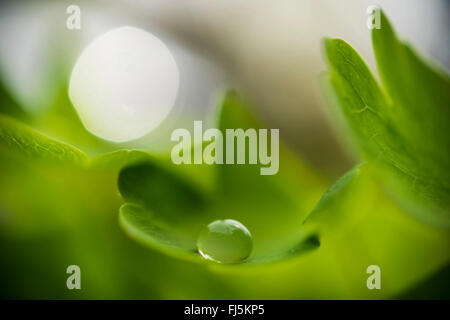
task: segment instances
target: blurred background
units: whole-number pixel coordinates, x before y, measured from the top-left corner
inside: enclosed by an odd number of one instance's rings
[[[172,145],[169,138],[174,128],[192,128],[192,120],[203,120],[212,127],[216,108],[224,89],[234,88],[248,101],[253,112],[268,128],[280,128],[280,138],[313,170],[323,177],[320,191],[358,162],[358,156],[329,115],[319,89],[318,76],[325,68],[321,51],[322,37],[338,37],[344,39],[358,51],[376,74],[369,32],[366,26],[367,8],[374,1],[358,0],[334,1],[295,0],[277,1],[222,0],[206,1],[159,0],[85,1],[53,1],[2,1],[0,5],[0,113],[9,115],[52,137],[77,147],[92,156],[124,148],[137,148],[160,154],[168,153]],[[298,292],[287,278],[278,278],[290,266],[274,266],[273,273],[254,271],[234,276],[221,276],[185,262],[176,261],[157,252],[148,251],[127,240],[117,226],[117,207],[122,202],[115,189],[115,181],[111,180],[111,190],[85,194],[83,205],[71,196],[82,187],[64,191],[58,198],[59,204],[47,205],[45,196],[52,198],[51,192],[44,195],[34,191],[44,180],[76,182],[60,173],[45,173],[29,178],[25,169],[15,173],[14,164],[5,160],[0,171],[0,223],[2,232],[0,248],[0,298],[222,298],[264,297],[255,283],[261,275],[267,276],[266,290],[273,293],[270,298],[340,297],[340,291],[324,293],[326,279],[315,292],[312,285],[308,294]],[[167,119],[156,130],[137,140],[120,144],[107,142],[94,136],[85,130],[67,96],[67,90],[72,68],[83,49],[96,38],[111,29],[123,25],[139,27],[158,36],[172,52],[180,71],[180,88],[174,108]],[[450,3],[445,0],[381,0],[376,2],[387,12],[398,33],[422,52],[448,69],[450,65]],[[65,267],[76,259],[91,266],[86,281],[91,288],[79,293],[69,292],[65,287]],[[66,8],[73,3],[81,8],[81,30],[68,30]],[[79,228],[89,224],[82,219],[91,219],[105,224],[100,228]],[[62,202],[73,213],[58,217]],[[103,208],[85,207],[85,203],[100,203],[103,196]],[[16,218],[10,208],[16,208],[24,215]],[[91,215],[97,210],[102,212],[97,218]],[[45,216],[32,214],[47,211]],[[109,191],[118,197],[109,198]],[[27,200],[24,195],[37,196]],[[98,252],[106,253],[99,258]]]
[[[319,91],[317,77],[324,68],[322,59],[320,41],[324,36],[343,38],[353,46],[375,71],[369,31],[366,25],[366,9],[373,2],[349,0],[341,2],[327,0],[321,1],[236,1],[134,1],[76,1],[81,8],[82,24],[80,30],[67,30],[66,25],[66,8],[74,1],[4,1],[1,6],[0,23],[1,40],[0,69],[2,82],[14,100],[28,113],[37,119],[44,118],[60,95],[62,86],[67,86],[73,65],[83,49],[95,38],[114,27],[129,25],[143,28],[159,36],[173,53],[180,69],[181,83],[176,105],[169,118],[159,129],[132,145],[155,151],[168,151],[161,137],[177,127],[190,127],[193,119],[208,119],[221,91],[225,88],[236,88],[250,100],[260,118],[271,127],[281,129],[282,139],[286,141],[313,165],[334,178],[345,171],[354,160],[330,124]],[[395,23],[398,33],[421,51],[447,67],[450,65],[448,28],[449,3],[445,0],[421,1],[388,1],[378,1]],[[74,137],[63,136],[64,141],[86,148]],[[61,133],[44,126],[43,130],[52,135]]]

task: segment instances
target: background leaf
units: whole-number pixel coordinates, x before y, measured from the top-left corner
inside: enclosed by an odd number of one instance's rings
[[[0,115],[0,148],[4,148],[11,152],[22,154],[34,159],[44,159],[48,161],[63,163],[68,163],[82,165],[86,164],[88,161],[88,156],[83,152],[73,147],[63,143],[58,142],[39,133],[18,121],[3,115]]]
[[[323,87],[332,104],[337,105],[370,163],[376,177],[381,178],[392,194],[407,211],[426,222],[445,227],[450,227],[450,199],[449,176],[450,168],[448,128],[450,124],[449,108],[450,102],[450,81],[448,76],[431,68],[423,63],[408,46],[404,45],[397,40],[387,19],[382,15],[381,29],[373,31],[373,42],[378,65],[386,93],[379,86],[364,62],[351,46],[339,39],[325,39],[324,50],[330,71],[322,79]]]

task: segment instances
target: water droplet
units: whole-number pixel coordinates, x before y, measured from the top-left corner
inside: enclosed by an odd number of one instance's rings
[[[242,261],[250,255],[252,248],[252,236],[247,228],[241,223],[235,220],[229,219],[217,220],[209,224],[201,231],[197,240],[197,247],[201,255],[206,258],[221,263],[237,263]]]
[[[147,134],[160,125],[168,115],[176,100],[179,84],[179,71],[173,55],[162,41],[151,33],[132,27],[126,26],[114,29],[102,35],[86,47],[78,59],[72,71],[69,88],[69,96],[83,123],[90,132],[101,138],[116,142],[123,142],[139,138]]]

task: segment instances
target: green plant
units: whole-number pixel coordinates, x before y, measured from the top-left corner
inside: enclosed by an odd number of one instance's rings
[[[450,77],[439,69],[428,66],[414,53],[410,46],[399,41],[385,15],[381,13],[381,29],[374,29],[372,34],[375,56],[383,87],[379,85],[362,59],[347,43],[338,39],[326,39],[324,45],[325,55],[330,71],[321,78],[329,100],[339,109],[353,133],[370,166],[405,210],[426,222],[446,228],[450,227],[450,137],[449,133],[450,121]]]
[[[362,151],[364,163],[352,169],[324,193],[327,182],[284,147],[280,150],[280,172],[273,176],[260,176],[258,166],[244,165],[209,166],[205,165],[173,165],[167,156],[159,156],[138,150],[121,150],[92,157],[76,148],[50,138],[7,116],[0,116],[0,193],[3,207],[12,214],[12,224],[0,224],[1,254],[8,257],[4,270],[23,270],[24,266],[35,264],[42,277],[19,277],[9,272],[2,285],[11,281],[9,290],[19,287],[34,288],[27,294],[38,297],[73,297],[60,287],[64,280],[56,276],[70,262],[76,260],[87,273],[80,297],[111,298],[378,298],[397,297],[448,266],[450,258],[449,209],[449,77],[424,64],[409,47],[397,40],[386,17],[382,14],[382,29],[373,31],[374,49],[381,78],[384,88],[380,87],[359,55],[343,40],[325,39],[324,51],[329,70],[321,79],[327,98],[350,129]],[[239,220],[250,230],[254,241],[254,253],[242,264],[220,265],[201,258],[196,249],[197,236],[202,227],[217,219]],[[248,113],[241,99],[230,91],[220,105],[219,128],[258,128],[259,124]],[[380,265],[382,272],[382,291],[369,291],[366,286],[366,267],[373,264]],[[119,207],[119,222],[126,234],[139,241],[142,247],[123,236],[117,225]],[[438,283],[446,289],[449,279],[445,277]],[[40,278],[53,279],[42,286]],[[419,290],[424,298],[429,294]]]

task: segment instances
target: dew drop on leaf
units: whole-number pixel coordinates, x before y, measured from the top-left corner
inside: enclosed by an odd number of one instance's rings
[[[217,220],[209,224],[201,231],[197,240],[197,247],[199,252],[204,258],[221,263],[237,263],[242,261],[248,257],[252,250],[252,236],[247,228],[241,223],[235,220],[229,219]]]

